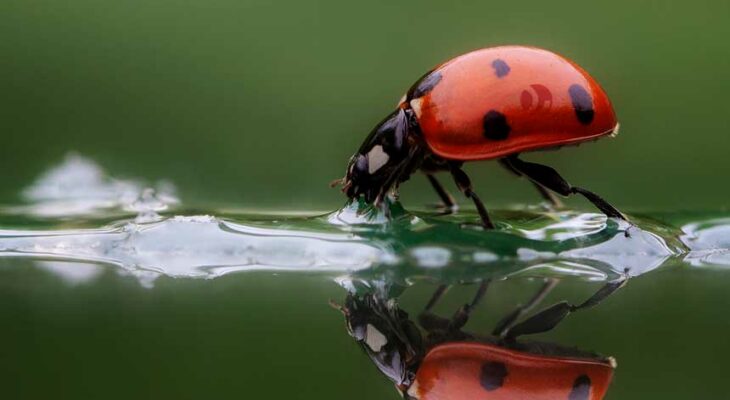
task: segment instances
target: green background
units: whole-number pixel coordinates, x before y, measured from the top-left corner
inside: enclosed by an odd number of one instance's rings
[[[664,1],[556,2],[532,1],[380,1],[358,2],[328,1],[226,0],[192,1],[5,0],[0,3],[0,170],[4,171],[0,199],[9,202],[28,181],[71,150],[90,156],[119,175],[172,180],[187,202],[219,202],[247,207],[332,209],[344,200],[325,184],[343,174],[346,161],[375,123],[388,113],[408,86],[433,65],[472,49],[503,44],[526,44],[545,47],[570,57],[590,71],[611,96],[623,128],[617,139],[527,157],[550,163],[572,181],[593,189],[628,210],[722,207],[726,204],[730,186],[721,184],[726,178],[730,84],[729,3],[716,1],[668,2]],[[489,206],[536,200],[531,188],[490,164],[470,165],[478,190]],[[422,178],[413,180],[403,190],[406,205],[434,200]]]

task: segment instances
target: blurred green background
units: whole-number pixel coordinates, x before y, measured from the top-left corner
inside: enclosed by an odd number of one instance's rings
[[[727,116],[730,92],[730,3],[714,1],[508,2],[486,1],[278,1],[226,0],[192,1],[5,0],[0,3],[0,136],[0,167],[5,184],[0,189],[0,202],[11,202],[31,179],[72,149],[95,159],[117,175],[172,180],[186,202],[215,202],[251,207],[332,209],[342,204],[341,194],[327,188],[327,181],[342,175],[347,160],[377,121],[390,111],[405,89],[419,76],[435,64],[472,49],[503,44],[527,44],[548,48],[570,57],[589,70],[610,94],[622,124],[622,134],[616,139],[550,153],[531,155],[527,158],[551,163],[572,181],[591,188],[628,210],[714,208],[726,205],[730,187],[724,184],[730,140]],[[468,167],[489,206],[536,201],[532,188],[491,165],[478,164]],[[408,183],[402,200],[411,205],[435,200],[422,178]]]

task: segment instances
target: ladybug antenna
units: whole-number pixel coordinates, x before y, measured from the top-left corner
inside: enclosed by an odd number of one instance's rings
[[[343,184],[345,180],[344,176],[343,178],[339,178],[331,181],[329,184],[330,188],[335,188],[335,187]]]
[[[340,311],[343,315],[347,316],[349,314],[346,308],[339,304],[334,301],[335,300],[330,299],[328,302],[331,307],[335,309]]]
[[[347,192],[350,188],[352,185],[352,181],[347,180],[344,184],[341,190],[343,193],[347,193]]]

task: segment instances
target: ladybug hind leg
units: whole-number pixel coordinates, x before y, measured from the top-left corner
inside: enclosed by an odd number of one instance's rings
[[[503,159],[503,163],[525,176],[535,183],[564,196],[569,196],[575,194],[580,194],[592,203],[602,212],[609,217],[628,220],[621,212],[598,195],[584,188],[573,186],[569,183],[555,170],[551,167],[535,163],[526,162],[521,160],[515,155]]]
[[[558,209],[563,207],[563,203],[554,193],[550,191],[540,184],[534,181],[530,180],[530,181],[534,186],[543,199],[550,204],[553,208]],[[523,177],[523,174],[517,170],[505,159],[500,159],[499,162],[501,166],[514,175],[518,177]]]
[[[504,337],[517,322],[521,318],[531,311],[535,307],[551,292],[558,283],[558,280],[554,278],[548,278],[537,293],[536,292],[526,304],[518,306],[517,308],[500,320],[493,330],[492,335],[500,337]]]
[[[542,310],[525,320],[505,330],[499,336],[509,342],[513,342],[518,336],[540,333],[550,331],[556,326],[566,317],[570,314],[576,311],[593,307],[600,303],[616,291],[625,285],[629,278],[623,277],[617,280],[608,282],[603,286],[588,299],[579,305],[575,305],[571,304],[566,301],[562,301]]]

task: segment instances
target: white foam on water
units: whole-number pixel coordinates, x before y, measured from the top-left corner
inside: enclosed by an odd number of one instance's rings
[[[62,162],[45,172],[22,192],[22,196],[28,204],[7,208],[5,212],[46,218],[88,216],[111,210],[117,210],[138,213],[142,215],[147,214],[147,219],[153,218],[156,212],[167,210],[170,206],[180,203],[175,194],[175,186],[163,180],[150,187],[136,180],[112,178],[94,161],[76,154],[69,154]]]

